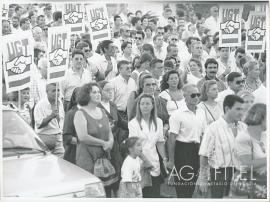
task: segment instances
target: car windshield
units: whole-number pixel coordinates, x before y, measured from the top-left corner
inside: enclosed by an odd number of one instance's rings
[[[40,152],[48,150],[47,149],[43,142],[42,142],[37,138],[36,137],[35,133],[31,127],[31,126],[26,123],[16,112],[12,111],[3,111],[2,123],[3,129],[3,144],[4,156],[11,156],[13,155],[35,153]]]

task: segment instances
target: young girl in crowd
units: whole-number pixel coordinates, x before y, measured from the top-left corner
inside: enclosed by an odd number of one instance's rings
[[[141,176],[140,172],[141,168],[141,159],[138,157],[141,155],[142,151],[142,143],[140,138],[138,137],[129,137],[125,142],[125,146],[127,150],[128,154],[123,163],[121,170],[121,180],[119,190],[119,197],[122,198],[142,198],[142,188],[140,182],[141,184]]]

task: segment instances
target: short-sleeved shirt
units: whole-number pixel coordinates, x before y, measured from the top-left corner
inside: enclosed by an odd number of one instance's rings
[[[169,120],[170,129],[170,133],[178,134],[177,135],[176,140],[179,141],[187,143],[200,143],[200,139],[206,126],[204,111],[200,108],[197,107],[196,112],[196,114],[188,109],[185,100],[183,100],[179,109],[174,111],[171,116]]]
[[[160,175],[160,166],[159,159],[157,151],[156,146],[158,142],[164,142],[163,129],[163,124],[161,119],[157,118],[157,128],[155,131],[155,127],[153,123],[151,125],[150,130],[148,125],[143,119],[140,124],[136,118],[133,118],[128,124],[129,133],[129,137],[135,136],[139,137],[143,139],[142,144],[142,151],[145,157],[151,162],[154,167],[150,172],[151,175],[155,177]]]
[[[124,161],[121,170],[121,174],[122,182],[140,182],[141,180],[141,176],[140,172],[141,166],[141,161],[139,157],[138,157],[135,159],[128,155]]]
[[[167,110],[169,115],[170,115],[176,110],[180,107],[182,100],[178,101],[173,100],[168,91],[169,90],[165,90],[163,91],[158,95],[163,98],[167,101]]]
[[[61,133],[63,128],[64,116],[64,112],[63,105],[60,99],[59,100],[58,102],[59,112],[60,121],[58,122],[56,118],[52,119],[48,124],[48,125],[42,128],[38,128],[41,124],[43,120],[44,119],[49,116],[52,112],[52,110],[50,102],[49,102],[47,96],[39,101],[35,107],[34,111],[35,123],[35,130],[38,134],[51,135]]]
[[[266,152],[263,145],[263,142],[260,141],[250,136],[247,130],[245,130],[238,134],[235,140],[235,149],[234,147],[236,157],[238,164],[237,166],[244,166],[246,165],[242,165],[239,159],[239,157],[245,155],[249,155],[254,159],[266,158]]]

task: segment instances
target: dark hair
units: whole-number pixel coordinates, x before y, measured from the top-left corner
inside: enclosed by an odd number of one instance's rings
[[[201,21],[202,15],[202,14],[197,12],[195,14],[199,21],[200,19]]]
[[[165,26],[164,27],[164,32],[166,33],[170,31],[171,33],[173,31],[173,27],[171,25],[167,25]]]
[[[127,17],[128,17],[134,13],[130,12],[128,14],[127,12]]]
[[[150,64],[150,68],[153,69],[155,64],[158,63],[162,63],[163,65],[163,60],[156,58],[152,59],[152,60]]]
[[[164,61],[164,67],[169,67],[174,68],[174,65],[172,61],[170,60],[172,59],[167,59],[165,60]]]
[[[138,17],[133,17],[131,20],[132,27],[133,25],[134,27],[136,23],[142,19]]]
[[[204,67],[205,65],[205,69],[207,69],[209,64],[216,64],[218,69],[218,62],[213,58],[208,58],[206,61]]]
[[[150,51],[152,53],[152,57],[155,57],[154,49],[152,45],[150,44],[143,44],[142,49],[142,51]]]
[[[108,81],[104,80],[100,81],[99,80],[98,84],[101,90],[104,90],[102,89],[106,86],[105,85],[109,83]]]
[[[202,44],[206,44],[206,42],[210,41],[210,36],[208,35],[206,35],[202,37],[201,40]]]
[[[136,34],[138,34],[142,35],[143,40],[145,37],[145,33],[142,31],[138,30],[137,32],[136,30]]]
[[[151,74],[147,73],[143,75],[142,74],[141,72],[141,74],[142,76],[139,76],[139,80],[138,91],[137,95],[140,95],[143,91],[144,83],[146,79],[152,79],[153,77]]]
[[[244,49],[240,47],[241,48],[237,48],[235,52],[235,57],[238,53],[245,54],[245,50]]]
[[[137,66],[136,68],[135,63],[135,62],[137,58],[140,62],[140,56],[138,55],[134,57],[132,63],[132,71],[140,67],[141,66]]]
[[[21,8],[23,7],[19,5],[18,4],[15,8],[15,12],[16,12]]]
[[[137,10],[135,13],[136,16],[139,12],[140,13],[142,14],[142,11],[141,10]]]
[[[164,27],[160,26],[156,28],[158,29],[156,30],[160,29],[164,29]]]
[[[44,18],[46,16],[42,15],[39,15],[37,18],[37,20],[40,20],[40,18]]]
[[[175,24],[175,18],[173,17],[168,17],[168,21],[169,19],[172,20]]]
[[[88,44],[86,42],[80,41],[75,45],[75,48],[81,50],[85,47],[88,47]]]
[[[115,23],[116,19],[120,18],[120,19],[122,18],[118,15],[115,15],[114,17],[114,21]]]
[[[34,11],[30,11],[28,15],[29,20],[31,21],[31,17],[35,15]]]
[[[235,78],[237,78],[242,76],[242,74],[238,72],[233,72],[229,73],[229,75],[227,76],[227,80],[228,84],[229,82],[233,82]]]
[[[55,21],[59,21],[57,20],[62,19],[62,12],[60,11],[55,11],[53,14],[53,20]]]
[[[109,45],[113,43],[113,41],[111,40],[103,40],[101,43],[101,49],[103,52],[104,53],[105,53],[105,49],[108,49]]]
[[[200,41],[201,40],[197,37],[188,37],[187,41],[186,42],[186,46],[189,47],[187,46],[192,44],[192,40]]]
[[[132,43],[127,41],[126,41],[122,43],[121,48],[122,51],[126,48],[128,44],[132,45]]]
[[[236,102],[242,103],[243,105],[244,101],[241,97],[240,97],[236,95],[230,94],[232,95],[227,95],[224,100],[223,105],[223,110],[225,114],[225,108],[228,107],[231,109],[234,105]]]
[[[157,25],[157,21],[154,19],[150,19],[149,22],[153,22],[156,26]]]
[[[117,68],[119,72],[122,66],[123,65],[127,65],[131,63],[125,60],[120,60],[119,62],[118,60],[117,67]]]
[[[161,91],[163,91],[169,88],[169,86],[168,81],[171,74],[177,74],[179,78],[179,82],[177,86],[178,89],[181,89],[183,87],[183,83],[180,76],[179,72],[176,70],[171,70],[169,71],[165,74],[164,75],[162,78],[162,80],[160,86]]]
[[[27,18],[21,18],[20,21],[20,25],[21,27],[23,23],[24,24],[28,21],[30,20]]]
[[[128,155],[129,153],[129,148],[132,148],[136,143],[136,142],[140,140],[141,139],[137,136],[132,136],[134,137],[130,137],[123,141],[120,146],[121,149],[120,150],[122,154],[122,155],[125,159]]]
[[[73,91],[70,101],[68,107],[67,111],[71,110],[73,108],[77,105],[77,99],[80,89],[80,87],[76,87]]]
[[[217,45],[219,41],[219,37],[215,37],[214,39],[213,37],[213,45]]]
[[[266,111],[267,113],[266,105],[262,103],[258,103],[256,104],[255,104],[249,109],[245,119],[244,122],[249,126],[254,126],[262,124],[263,120],[267,119],[266,118]]]
[[[81,54],[84,58],[84,54],[82,50],[76,49],[72,52],[72,57],[73,59],[76,54]]]
[[[92,42],[91,44],[90,40],[86,39],[80,39],[76,40],[74,45],[75,45],[76,48],[77,46],[77,44],[81,42],[87,43],[89,47],[89,48],[92,52]],[[85,45],[84,47],[86,47]]]
[[[95,85],[96,86],[99,88],[99,86],[96,82],[92,82],[90,83],[85,84],[80,88],[77,98],[77,103],[78,101],[79,105],[84,106],[88,105],[89,101],[91,101],[90,97],[90,93]]]

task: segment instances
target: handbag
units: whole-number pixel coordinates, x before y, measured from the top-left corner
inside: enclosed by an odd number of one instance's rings
[[[119,180],[118,176],[114,168],[109,159],[110,159],[110,153],[106,152],[104,152],[104,155],[100,158],[97,159],[94,164],[94,175],[101,179],[105,187],[113,184]]]
[[[244,195],[248,196],[248,198],[255,199],[263,199],[267,198],[267,189],[266,185],[267,183],[266,178],[267,180],[266,176],[252,170],[248,170],[248,172],[242,173],[240,171],[236,171],[236,172],[233,176],[231,183],[231,191],[235,193],[235,194],[239,196]],[[254,159],[253,152],[254,152],[252,140],[250,138],[252,149],[252,160]],[[252,177],[253,179],[250,178]]]

